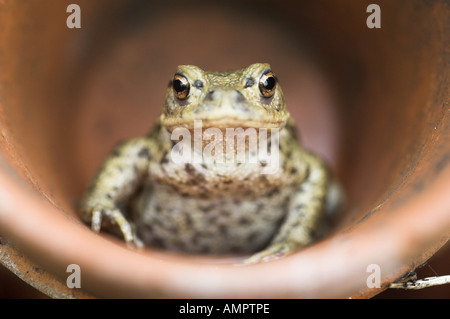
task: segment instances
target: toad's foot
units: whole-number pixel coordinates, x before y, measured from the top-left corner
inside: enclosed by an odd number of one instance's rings
[[[143,243],[137,236],[133,225],[127,220],[119,209],[108,209],[96,207],[92,209],[91,229],[98,233],[106,219],[109,224],[118,226],[128,247],[132,248],[136,247],[139,248],[143,247]]]
[[[255,254],[243,261],[243,263],[248,265],[263,262],[267,262],[279,259],[289,254],[296,249],[290,244],[281,242],[270,246],[262,251]]]

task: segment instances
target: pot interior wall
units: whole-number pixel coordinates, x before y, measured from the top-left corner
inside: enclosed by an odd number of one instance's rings
[[[424,177],[430,170],[426,164],[419,161],[433,137],[441,128],[446,109],[443,103],[448,86],[445,69],[448,60],[443,59],[446,27],[441,24],[447,18],[444,1],[378,1],[382,11],[382,29],[369,29],[366,25],[368,1],[288,1],[275,4],[269,1],[212,5],[197,1],[188,3],[174,2],[168,7],[161,3],[134,1],[77,1],[82,11],[82,29],[66,28],[66,3],[59,1],[17,1],[8,5],[0,17],[0,38],[1,80],[0,119],[2,131],[2,151],[18,172],[66,214],[76,216],[76,205],[85,187],[112,146],[122,139],[146,133],[159,114],[168,80],[178,64],[195,64],[207,69],[237,69],[254,62],[269,62],[280,78],[290,111],[298,123],[303,144],[324,156],[343,185],[347,195],[347,207],[337,218],[335,230],[346,228],[389,201],[390,196],[422,165],[420,172]],[[442,161],[443,156],[434,156],[434,162]]]
[[[286,3],[273,8],[270,2],[253,5],[208,6],[196,1],[182,12],[154,4],[135,2],[96,3],[81,2],[82,28],[70,30],[65,27],[65,3],[46,1],[47,5],[34,1],[12,5],[11,11],[3,13],[4,24],[11,27],[2,36],[7,46],[3,51],[2,83],[7,99],[3,105],[4,136],[16,151],[34,184],[67,211],[74,212],[74,204],[105,155],[117,141],[135,135],[144,135],[159,114],[168,79],[178,64],[190,63],[211,69],[236,69],[258,60],[270,62],[279,75],[291,113],[296,119],[305,144],[325,156],[345,186],[353,218],[359,218],[383,199],[410,166],[445,111],[436,104],[441,89],[436,88],[442,63],[438,56],[441,52],[438,6],[415,1],[415,5],[382,3],[383,16],[381,29],[368,29],[365,20],[367,16],[365,2],[347,1],[337,4],[332,1],[307,2],[300,4]]]

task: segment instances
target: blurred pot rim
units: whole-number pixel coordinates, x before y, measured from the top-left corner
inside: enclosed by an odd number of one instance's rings
[[[52,297],[87,297],[92,296],[113,297],[228,298],[340,298],[371,297],[383,291],[388,284],[425,262],[448,241],[450,225],[448,210],[450,206],[450,167],[447,167],[427,188],[392,211],[381,208],[368,218],[349,229],[290,256],[269,263],[246,266],[215,262],[211,259],[197,259],[179,256],[166,256],[148,251],[140,252],[129,250],[121,244],[104,238],[92,232],[79,221],[64,214],[29,187],[20,182],[4,169],[0,171],[0,189],[7,190],[0,195],[0,233],[8,240],[0,245],[0,260],[8,268],[38,289]],[[66,271],[68,264],[78,264],[83,274],[82,289],[68,289],[65,279],[69,275]],[[380,270],[380,288],[368,288],[369,265],[378,265]],[[47,270],[36,269],[35,263]]]

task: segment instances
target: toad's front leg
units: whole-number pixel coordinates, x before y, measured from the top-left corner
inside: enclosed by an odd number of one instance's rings
[[[98,172],[97,175],[90,185],[81,202],[81,217],[86,223],[90,223],[93,230],[99,232],[102,227],[111,230],[119,228],[127,244],[141,245],[130,222],[125,216],[124,212],[119,207],[120,203],[125,202],[136,190],[142,181],[148,173],[149,164],[152,158],[152,139],[145,137],[130,140],[118,145],[110,154]]]
[[[277,233],[267,248],[245,260],[244,263],[249,264],[273,260],[290,253],[300,248],[308,245],[315,239],[314,235],[319,227],[319,223],[324,211],[329,183],[329,178],[327,169],[320,159],[312,155],[309,154],[305,155],[308,166],[307,174],[303,182],[295,193],[289,199],[287,216]]]

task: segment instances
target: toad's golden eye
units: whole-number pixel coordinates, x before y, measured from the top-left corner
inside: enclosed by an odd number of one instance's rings
[[[266,71],[261,77],[259,81],[259,88],[261,93],[265,98],[269,98],[272,97],[275,92],[277,81],[277,79],[274,73],[270,71]]]
[[[190,85],[188,79],[184,76],[180,74],[175,74],[175,75],[172,81],[172,86],[174,94],[178,99],[183,100],[187,98],[190,90]]]

